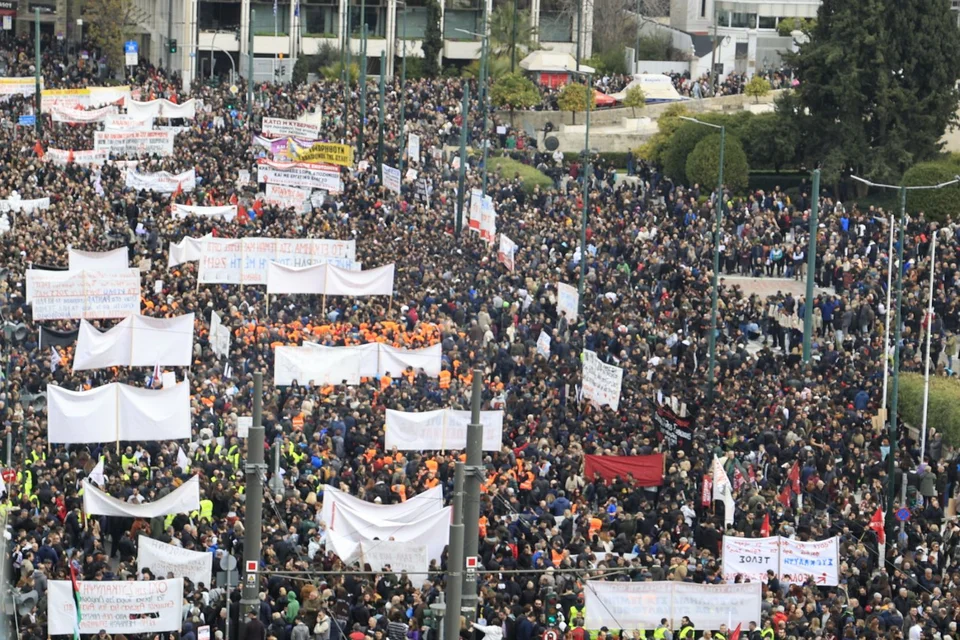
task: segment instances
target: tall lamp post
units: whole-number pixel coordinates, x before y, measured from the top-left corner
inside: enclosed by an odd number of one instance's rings
[[[486,88],[486,80],[488,72],[488,55],[489,43],[486,34],[487,22],[486,8],[484,8],[483,33],[478,33],[463,29],[455,29],[459,32],[481,38],[480,77],[478,81],[479,99],[479,106],[483,110],[482,121],[482,141],[483,147],[482,170],[482,195],[486,196],[487,176],[487,155],[488,151],[487,130],[487,117],[489,110],[489,106],[486,101],[489,97]]]
[[[713,401],[715,386],[716,347],[718,316],[719,257],[723,209],[723,180],[725,141],[725,127],[681,115],[681,119],[715,129],[720,130],[720,146],[718,180],[716,199],[716,209],[714,239],[713,268],[711,299],[711,327],[708,339],[709,363],[707,397],[708,403]]]
[[[887,531],[892,534],[895,525],[894,506],[896,465],[895,456],[898,446],[897,422],[898,408],[900,347],[902,322],[903,270],[905,229],[906,223],[906,200],[907,192],[913,190],[936,190],[960,183],[960,175],[953,180],[935,185],[901,186],[876,183],[856,176],[850,176],[855,180],[868,186],[883,189],[898,190],[900,198],[900,217],[897,252],[896,287],[896,321],[894,325],[893,366],[888,435],[890,442],[890,452],[888,456],[888,477],[886,515],[885,519]]]
[[[583,320],[583,312],[587,255],[586,240],[586,234],[588,219],[591,169],[589,137],[590,133],[590,115],[593,99],[593,87],[592,82],[593,72],[566,69],[568,73],[586,77],[587,81],[585,132],[584,153],[583,202],[581,225],[580,252],[580,269],[578,285],[578,295],[579,301],[578,318]]]

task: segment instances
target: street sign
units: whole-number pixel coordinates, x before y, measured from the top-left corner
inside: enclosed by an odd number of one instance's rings
[[[133,40],[129,40],[124,43],[125,62],[126,66],[138,66],[138,59],[139,45],[137,41]]]
[[[36,115],[20,115],[17,123],[21,126],[26,126],[31,127],[36,125]]]
[[[910,519],[911,515],[910,511],[906,507],[902,507],[896,511],[895,517],[896,517],[898,521],[902,522],[906,522]]]
[[[258,570],[258,562],[255,560],[249,560],[245,562],[245,570],[248,574],[252,573],[256,573]]]

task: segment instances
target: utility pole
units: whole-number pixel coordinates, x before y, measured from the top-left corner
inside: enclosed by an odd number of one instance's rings
[[[363,152],[366,123],[367,78],[367,25],[364,21],[362,28],[361,54],[361,71],[360,75],[361,91],[361,95],[359,133],[357,143],[357,162],[363,160]]]
[[[467,428],[466,469],[463,521],[464,525],[464,534],[463,552],[465,558],[478,556],[479,542],[480,488],[485,475],[482,457],[483,428],[480,418],[483,382],[483,371],[475,368],[472,373],[471,418]],[[475,580],[468,582],[465,577],[462,581],[462,595],[463,607],[467,612],[468,620],[475,621],[478,604],[477,584]]]
[[[252,129],[253,125],[252,116],[253,105],[254,65],[254,31],[253,27],[255,19],[255,10],[251,10],[250,24],[248,30],[248,63],[249,61],[247,84],[248,84],[247,99],[247,116],[248,126]]]
[[[40,29],[40,9],[35,7],[35,113],[35,131],[39,143],[42,132],[42,113],[41,109],[42,103],[41,72],[41,52]]]
[[[885,522],[888,534],[892,536],[895,528],[894,505],[896,464],[895,459],[898,448],[898,438],[897,429],[901,339],[903,284],[903,267],[906,218],[906,187],[900,186],[900,202],[901,214],[898,237],[896,289],[897,293],[896,310],[894,329],[892,385],[891,410],[889,418],[888,437],[890,441],[890,449],[888,455],[887,474],[888,478],[886,514]]]
[[[244,538],[244,571],[245,577],[242,588],[241,607],[244,612],[259,612],[259,571],[247,571],[248,566],[259,566],[261,551],[263,494],[262,478],[266,472],[266,465],[264,461],[264,443],[265,435],[262,418],[263,374],[258,371],[254,373],[253,422],[247,438],[247,458],[245,466],[245,480],[246,484],[245,501]]]
[[[465,471],[463,463],[458,461],[455,466],[455,477],[453,507],[453,522],[450,528],[449,550],[445,589],[446,605],[443,622],[443,638],[456,640],[459,636],[460,630],[460,616],[462,604],[463,575],[464,571],[464,553],[463,496]]]
[[[812,328],[815,272],[817,245],[820,170],[816,168],[813,172],[812,185],[812,203],[809,224],[809,231],[807,265],[806,300],[804,318],[803,363],[809,363],[811,358]]]
[[[383,183],[383,175],[384,149],[385,101],[385,83],[386,61],[386,52],[382,50],[380,58],[379,106],[378,111],[379,116],[378,137],[378,147],[377,160],[379,168],[378,172],[381,186]]]
[[[461,116],[462,120],[460,146],[460,162],[458,184],[458,192],[457,211],[455,223],[455,233],[458,238],[461,235],[464,204],[465,188],[465,176],[467,160],[466,150],[467,134],[469,115],[469,83],[465,82],[463,85],[463,99]]]

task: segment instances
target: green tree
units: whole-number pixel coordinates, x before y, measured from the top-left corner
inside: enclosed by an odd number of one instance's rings
[[[744,89],[744,90],[747,95],[755,98],[755,102],[759,102],[760,97],[766,96],[771,90],[771,84],[767,79],[759,75],[755,74],[747,84]]]
[[[939,142],[957,107],[956,83],[960,72],[960,43],[948,0],[905,0],[893,4],[879,0],[822,0],[809,42],[800,44],[798,54],[788,56],[788,63],[797,69],[800,82],[798,90],[807,151],[806,164],[821,167],[826,182],[836,184],[848,171],[880,182],[896,182],[908,166],[932,158],[939,149]]]
[[[686,173],[689,179],[689,184],[699,184],[704,187],[714,189],[718,181],[718,174],[721,137],[719,133],[711,133],[701,140],[687,159]],[[744,150],[740,142],[735,136],[727,135],[725,141],[723,169],[724,173],[724,186],[733,193],[742,192],[747,186],[749,178],[749,167]]]
[[[514,36],[514,14],[512,2],[496,7],[489,17],[489,41],[490,51],[497,56],[503,56],[508,60],[512,60],[514,45],[516,45],[518,62],[528,53],[538,48],[536,28],[532,26],[529,10],[517,11],[516,32]]]
[[[948,215],[956,215],[958,211],[957,203],[960,199],[960,187],[952,186],[941,189],[919,190],[911,191],[907,199],[907,207],[909,212],[924,212],[927,218],[939,221],[944,223]],[[920,163],[910,168],[904,175],[902,183],[907,186],[915,186],[939,184],[953,180],[956,175],[960,174],[960,165],[953,158],[946,160]]]
[[[437,77],[440,73],[440,58],[443,47],[443,35],[441,29],[442,12],[438,0],[425,0],[426,16],[426,28],[422,46],[424,58],[422,69],[424,76],[430,78]]]
[[[624,106],[632,109],[632,115],[636,118],[636,108],[642,108],[646,105],[645,95],[639,84],[628,89],[623,102]]]
[[[589,94],[587,85],[576,83],[569,83],[562,88],[557,98],[558,107],[563,111],[568,111],[572,112],[575,125],[576,113],[587,110],[589,104],[589,109],[594,110],[596,105],[596,93],[590,90]]]
[[[506,73],[494,82],[490,91],[490,98],[493,105],[501,109],[505,108],[510,111],[511,124],[513,124],[514,110],[519,109],[528,109],[540,104],[540,95],[534,83],[519,73]]]
[[[82,13],[86,29],[85,34],[93,46],[101,50],[107,61],[108,68],[114,72],[123,69],[125,61],[123,46],[124,42],[132,35],[133,15],[133,9],[131,0],[86,0]]]

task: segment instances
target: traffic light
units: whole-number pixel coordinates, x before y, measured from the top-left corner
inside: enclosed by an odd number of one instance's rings
[[[549,592],[546,596],[546,620],[549,625],[553,625],[557,624],[558,620],[559,602],[557,594],[553,592]]]
[[[178,44],[176,39],[169,39],[168,43],[169,45],[169,53],[173,54],[177,53],[177,44]]]

